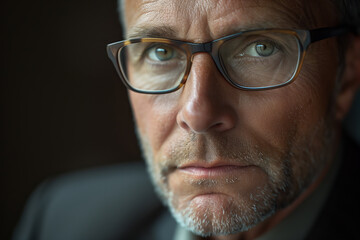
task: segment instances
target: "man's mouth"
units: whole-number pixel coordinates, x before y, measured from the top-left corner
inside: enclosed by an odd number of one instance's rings
[[[177,169],[184,173],[191,175],[194,177],[203,178],[213,178],[227,176],[231,175],[238,174],[242,171],[246,171],[250,169],[254,165],[243,165],[220,163],[215,164],[195,163],[189,163],[191,164],[186,164],[182,166],[179,166]]]

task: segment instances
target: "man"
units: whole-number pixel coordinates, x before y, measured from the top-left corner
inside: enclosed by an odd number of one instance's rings
[[[148,210],[130,211],[129,218],[139,216],[136,230],[102,239],[152,239],[151,229],[161,229],[164,239],[328,239],[335,236],[344,239],[355,238],[357,220],[351,213],[360,214],[357,200],[347,198],[344,194],[355,198],[357,176],[354,169],[359,166],[358,147],[349,140],[342,140],[341,123],[349,109],[360,83],[360,47],[359,28],[354,23],[359,20],[359,4],[355,1],[307,1],[273,0],[269,1],[225,0],[190,1],[162,0],[157,1],[131,0],[121,3],[126,38],[131,40],[110,44],[108,51],[123,81],[129,89],[129,96],[133,110],[139,138],[153,184],[162,201],[169,209],[178,225],[165,234],[166,222],[170,221],[159,212],[149,220],[139,217]],[[345,10],[353,13],[351,25],[342,25]],[[81,236],[61,235],[69,239],[81,239]]]

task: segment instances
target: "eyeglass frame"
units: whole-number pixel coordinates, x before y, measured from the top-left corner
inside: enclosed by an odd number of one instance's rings
[[[351,32],[359,33],[359,27],[354,27],[346,25],[341,26],[321,28],[309,30],[289,29],[276,29],[278,28],[260,29],[248,30],[229,35],[204,43],[195,43],[186,41],[163,38],[136,38],[124,40],[108,44],[107,49],[108,56],[114,65],[116,70],[122,81],[128,89],[138,93],[149,94],[164,94],[176,91],[184,86],[190,73],[194,54],[203,52],[210,54],[217,68],[225,79],[234,87],[238,89],[255,91],[279,88],[289,84],[295,80],[299,74],[303,63],[306,52],[310,44],[321,40],[346,34],[346,33]],[[259,87],[246,87],[236,83],[228,76],[221,62],[221,58],[219,56],[219,49],[222,44],[227,41],[250,32],[258,33],[269,32],[283,33],[294,36],[297,40],[299,47],[297,66],[289,80],[283,83],[271,86]],[[122,48],[131,44],[142,42],[152,42],[170,44],[180,48],[186,52],[187,60],[187,64],[183,78],[177,86],[166,90],[143,90],[137,89],[131,86],[122,72],[120,62],[118,58],[119,53]]]

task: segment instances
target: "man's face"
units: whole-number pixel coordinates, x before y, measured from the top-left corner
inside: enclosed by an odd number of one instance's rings
[[[231,234],[248,229],[275,213],[278,209],[290,205],[324,170],[331,159],[334,147],[334,103],[336,99],[335,86],[337,74],[337,45],[334,39],[314,43],[309,49],[300,74],[292,84],[277,89],[262,91],[242,91],[231,86],[218,71],[209,54],[199,53],[193,57],[192,68],[188,79],[184,87],[173,93],[162,95],[147,95],[129,92],[137,126],[139,136],[150,172],[158,191],[178,221],[200,235],[221,234]],[[325,22],[320,16],[312,20],[302,6],[291,1],[250,1],[230,0],[184,1],[170,0],[148,1],[127,1],[126,6],[127,36],[145,37],[149,31],[153,37],[166,37],[193,42],[207,42],[236,32],[242,29],[281,28],[293,28],[300,29],[331,25],[335,22]],[[165,25],[170,31],[161,31]]]

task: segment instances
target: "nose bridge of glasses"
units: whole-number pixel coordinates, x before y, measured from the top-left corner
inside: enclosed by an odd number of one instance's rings
[[[212,54],[211,53],[212,51],[212,47],[213,43],[212,42],[209,42],[205,43],[192,43],[190,44],[191,50],[191,61],[193,60],[194,54],[203,52]]]

